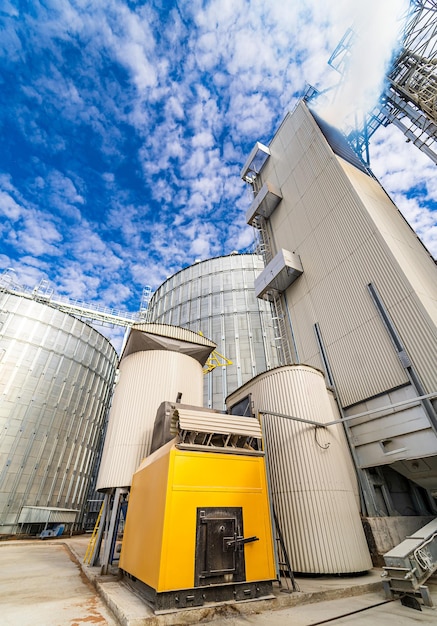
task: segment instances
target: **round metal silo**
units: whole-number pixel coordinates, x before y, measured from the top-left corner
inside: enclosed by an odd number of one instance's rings
[[[98,443],[118,361],[116,352],[108,340],[91,327],[72,316],[48,305],[28,298],[2,291],[0,297],[0,533],[17,533],[23,507],[58,508],[79,510],[76,520],[80,521],[90,480]]]
[[[131,486],[132,477],[143,458],[149,454],[156,415],[160,404],[165,401],[176,402],[178,396],[185,405],[202,406],[203,388],[203,365],[214,346],[211,341],[187,329],[160,324],[145,324],[132,326],[120,363],[118,379],[114,393],[97,484],[98,491]]]
[[[216,343],[218,353],[233,361],[231,365],[217,367],[204,378],[204,406],[220,410],[224,410],[226,396],[254,376],[279,364],[276,348],[270,304],[255,297],[254,281],[264,268],[263,260],[255,254],[232,254],[198,262],[178,272],[164,282],[151,297],[148,310],[149,321],[177,325],[202,333]],[[222,362],[219,356],[217,362]]]
[[[341,424],[323,427],[325,423],[338,419],[331,393],[327,390],[323,374],[310,366],[297,365],[281,367],[260,375],[229,396],[227,402],[230,408],[246,400],[255,412],[261,414],[273,502],[293,569],[297,572],[313,574],[354,573],[369,570],[372,565],[361,521],[356,495],[356,481]]]

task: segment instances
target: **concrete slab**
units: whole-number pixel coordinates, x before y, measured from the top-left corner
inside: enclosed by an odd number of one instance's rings
[[[418,623],[432,625],[437,624],[437,609],[422,606],[421,612],[402,606],[399,600],[386,602],[382,591],[381,570],[373,570],[364,576],[338,577],[298,578],[299,592],[284,593],[276,583],[274,587],[275,599],[250,601],[216,606],[211,605],[155,615],[151,608],[115,575],[100,576],[100,568],[93,568],[82,564],[90,536],[69,537],[47,542],[33,541],[0,542],[0,619],[2,626],[81,626],[87,624],[97,624],[101,626],[177,626],[209,622],[214,626],[266,626],[272,624],[276,626],[314,626],[322,623],[337,624],[406,626]],[[432,579],[429,586],[435,606],[437,606],[437,579]]]
[[[348,624],[355,626],[377,626],[381,625],[398,626],[413,626],[419,624],[434,626],[437,622],[437,612],[435,608],[424,607],[419,611],[402,606],[399,600],[393,601],[384,601],[382,593],[372,593],[328,601],[323,601],[256,615],[212,621],[210,626],[269,626],[273,625],[278,626],[315,626],[319,624],[328,624],[332,626],[338,626]],[[436,598],[437,602],[437,585],[433,585]]]
[[[117,622],[93,586],[83,574],[80,567],[65,544],[61,543],[15,541],[17,542],[0,542],[0,621],[3,626],[78,626],[82,625],[117,626]]]

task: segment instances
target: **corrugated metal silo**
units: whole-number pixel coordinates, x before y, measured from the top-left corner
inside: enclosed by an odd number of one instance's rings
[[[338,419],[322,374],[310,366],[297,365],[282,367],[260,375],[229,396],[227,402],[230,408],[246,399],[256,412],[263,411],[262,419],[273,501],[293,569],[297,572],[316,574],[351,573],[369,570],[372,565],[360,517],[356,496],[356,483],[341,423],[327,428],[279,416],[286,415],[322,424]]]
[[[225,409],[225,399],[228,394],[256,375],[279,364],[270,304],[255,297],[254,281],[264,268],[263,260],[255,254],[232,254],[199,262],[178,272],[164,282],[152,296],[148,310],[149,321],[180,325],[204,334],[216,343],[218,352],[233,362],[231,366],[217,367],[205,377],[204,406],[220,410]]]
[[[107,408],[118,359],[114,348],[100,333],[81,321],[44,303],[2,291],[0,297],[0,533],[14,533],[23,507],[55,507],[82,511],[84,506],[105,412]]]
[[[97,490],[106,490],[118,487],[130,487],[133,475],[143,458],[149,455],[156,412],[163,401],[176,401],[178,396],[185,405],[202,406],[203,386],[203,365],[214,346],[211,341],[187,329],[160,324],[145,324],[132,326],[120,363],[118,380],[115,390],[111,409],[97,484]]]

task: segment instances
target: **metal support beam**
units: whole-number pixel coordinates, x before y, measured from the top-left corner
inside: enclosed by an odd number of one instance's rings
[[[426,396],[426,392],[416,371],[409,357],[404,344],[375,286],[369,282],[368,287],[370,295],[390,337],[399,359],[411,383],[416,390],[418,397],[421,397],[421,404],[428,418],[433,431],[437,436],[437,415],[430,401]]]

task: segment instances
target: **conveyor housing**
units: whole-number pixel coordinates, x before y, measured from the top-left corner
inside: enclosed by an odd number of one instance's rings
[[[437,518],[429,523],[384,555],[385,564],[383,573],[384,581],[384,589],[387,597],[392,598],[394,594],[401,594],[420,595],[426,606],[433,606],[428,589],[424,584],[429,577],[437,570]]]

